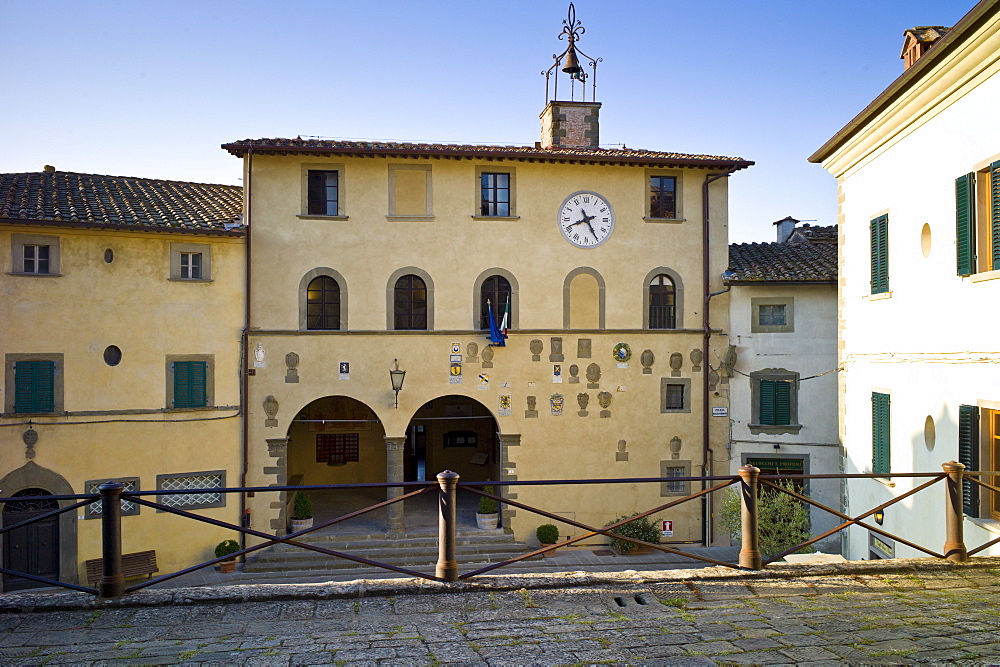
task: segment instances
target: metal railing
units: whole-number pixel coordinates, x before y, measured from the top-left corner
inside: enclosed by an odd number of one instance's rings
[[[570,545],[600,535],[713,565],[749,570],[759,569],[850,526],[859,526],[934,557],[960,562],[1000,542],[1000,537],[968,551],[963,538],[963,479],[996,494],[1000,489],[980,479],[999,475],[996,471],[966,471],[961,463],[944,463],[942,473],[837,474],[819,475],[761,475],[758,467],[742,466],[736,475],[693,477],[474,482],[459,484],[459,474],[448,471],[439,474],[435,482],[250,487],[126,492],[120,482],[101,483],[98,494],[0,498],[0,502],[36,500],[76,501],[1,529],[0,536],[100,500],[102,506],[102,577],[96,587],[82,586],[0,567],[0,573],[103,597],[118,597],[222,562],[282,543],[317,553],[428,580],[451,582],[467,579],[528,559],[554,548]],[[121,504],[123,500],[262,539],[262,543],[126,587],[122,564]],[[146,497],[210,493],[257,493],[306,490],[367,489],[403,488],[401,495],[285,535],[276,535],[190,512]],[[426,493],[438,494],[438,558],[433,575],[300,541],[309,534]],[[456,557],[457,535],[457,496],[459,489],[578,528],[583,532],[562,542],[460,574]],[[722,490],[737,484],[741,508],[741,548],[737,565],[662,544],[647,542],[613,532],[624,524],[653,515]],[[638,484],[667,482],[701,483],[703,489],[599,528],[485,491],[481,487]],[[788,495],[842,519],[841,524],[764,560],[758,547],[758,494],[761,486]],[[776,484],[775,480],[868,479],[904,478],[927,479],[916,487],[853,518],[787,487]],[[944,516],[947,538],[940,552],[891,533],[865,519],[940,482],[946,485]]]

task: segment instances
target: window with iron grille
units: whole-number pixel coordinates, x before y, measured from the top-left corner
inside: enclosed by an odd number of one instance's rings
[[[685,385],[681,384],[666,384],[666,390],[665,407],[668,409],[678,410],[684,408],[684,393]]]
[[[784,326],[786,323],[786,313],[785,304],[765,304],[759,306],[758,315],[759,324],[763,326]]]
[[[677,218],[677,211],[675,194],[676,188],[676,178],[665,176],[650,176],[649,185],[649,195],[650,199],[649,212],[649,218]]]
[[[339,215],[339,171],[329,171],[309,170],[308,175],[308,215],[328,215],[335,216]]]
[[[660,384],[660,413],[689,413],[691,409],[691,378],[662,377]]]
[[[676,329],[676,289],[673,281],[667,274],[658,274],[652,278],[649,284],[649,329]]]
[[[316,434],[315,459],[317,463],[331,463],[335,464],[359,461],[359,435],[355,433],[349,434]]]
[[[140,489],[139,477],[128,477],[126,478],[112,478],[87,481],[84,487],[86,493],[99,493],[99,487],[106,482],[118,482],[123,484],[123,492],[133,492]],[[139,515],[141,505],[125,498],[121,499],[121,513],[123,516],[128,515]],[[102,516],[102,502],[98,500],[87,506],[85,517],[87,519],[94,519]],[[150,498],[155,502],[155,498]]]
[[[665,479],[660,484],[660,496],[683,495],[690,493],[689,488],[689,482],[668,478],[682,478],[691,476],[691,461],[673,459],[660,462],[660,477]]]
[[[396,281],[394,289],[394,330],[426,330],[428,318],[427,288],[425,282],[418,276],[410,274],[401,277]]]
[[[341,296],[340,286],[335,279],[329,276],[319,276],[310,282],[307,289],[307,328],[317,330],[339,330],[341,326],[340,318]]]
[[[179,494],[166,494],[158,496],[160,504],[181,509],[221,507],[226,505],[226,494],[210,490],[225,487],[225,471],[207,471],[203,472],[157,475],[157,490],[164,491],[177,491],[204,490],[204,492]]]
[[[507,217],[511,215],[510,200],[510,173],[493,173],[483,172],[481,176],[481,198],[480,215],[490,217]]]

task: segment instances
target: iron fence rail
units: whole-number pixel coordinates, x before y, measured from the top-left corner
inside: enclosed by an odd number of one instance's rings
[[[942,465],[943,472],[763,475],[753,466],[742,466],[736,475],[557,480],[461,482],[458,474],[448,471],[438,474],[436,482],[396,482],[328,485],[267,486],[125,492],[123,483],[109,481],[99,486],[98,493],[70,495],[0,498],[0,502],[39,500],[72,501],[68,504],[0,529],[0,538],[28,525],[101,501],[103,575],[96,589],[1,567],[0,573],[41,583],[104,597],[118,597],[241,556],[282,543],[324,555],[423,579],[446,582],[468,579],[536,556],[550,549],[566,546],[600,535],[708,564],[744,569],[759,569],[851,526],[856,525],[936,558],[962,561],[1000,542],[999,537],[967,551],[963,535],[963,479],[991,492],[1000,494],[1000,488],[979,478],[997,478],[997,471],[966,471],[961,463],[949,462]],[[121,504],[123,500],[236,532],[245,537],[259,538],[261,543],[126,587],[122,573],[121,527]],[[198,514],[146,498],[205,493],[255,493],[341,489],[403,489],[403,494],[285,535],[273,534]],[[309,534],[423,494],[437,493],[439,509],[438,554],[434,575],[301,541]],[[460,575],[456,557],[457,531],[457,492],[461,490],[580,529],[580,535]],[[659,544],[632,538],[613,532],[624,525],[736,485],[740,496],[742,536],[739,561],[736,565]],[[701,483],[700,490],[598,528],[482,489],[485,487],[646,484],[667,482]],[[757,501],[760,487],[785,494],[843,520],[838,525],[764,560],[758,548]],[[868,479],[907,478],[928,480],[884,503],[852,517],[785,486],[776,484],[775,480]],[[869,517],[939,483],[946,484],[945,505],[946,542],[939,552],[864,521]]]

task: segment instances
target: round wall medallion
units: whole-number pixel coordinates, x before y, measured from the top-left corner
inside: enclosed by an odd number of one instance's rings
[[[106,364],[110,366],[117,366],[120,362],[122,358],[122,354],[121,349],[114,345],[110,345],[104,350],[103,357]]]
[[[630,347],[627,343],[617,343],[613,349],[613,358],[618,362],[625,362],[629,361],[632,355]]]

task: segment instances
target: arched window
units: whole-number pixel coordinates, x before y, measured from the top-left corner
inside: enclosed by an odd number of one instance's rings
[[[495,322],[499,327],[502,323],[504,313],[512,293],[510,282],[505,277],[498,275],[493,275],[483,280],[480,297],[480,329],[489,330],[489,310],[487,302],[491,303]],[[508,318],[508,328],[512,324]]]
[[[649,285],[649,329],[676,329],[676,292],[673,280],[667,274],[658,274],[651,279]]]
[[[395,330],[426,330],[428,326],[428,301],[426,283],[418,276],[409,274],[401,277],[395,282],[393,307]]]
[[[330,276],[322,275],[310,281],[307,290],[307,329],[314,330],[339,330],[341,326],[340,316],[341,302],[341,292],[340,287],[336,280]]]

